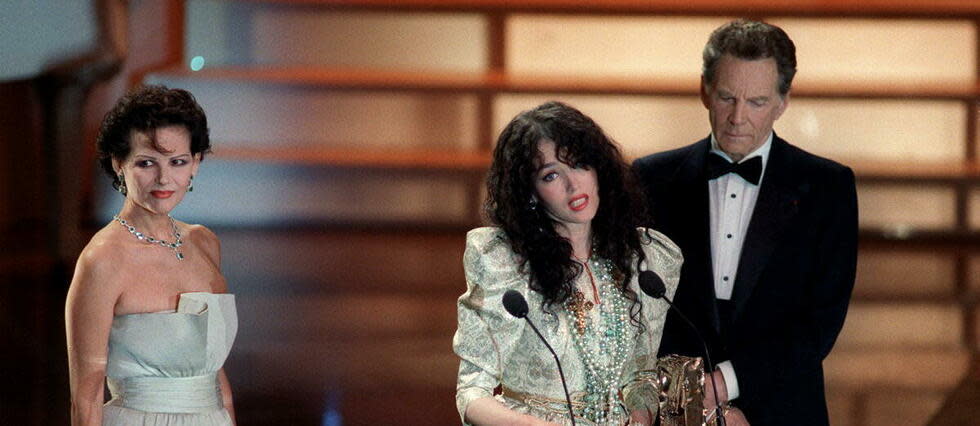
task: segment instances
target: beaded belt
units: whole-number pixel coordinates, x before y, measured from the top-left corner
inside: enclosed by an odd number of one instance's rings
[[[501,395],[508,399],[521,402],[534,409],[567,416],[568,412],[568,404],[566,400],[525,393],[516,391],[505,386],[501,386]],[[589,406],[585,399],[586,393],[582,392],[576,392],[569,395],[572,408],[576,417],[581,417],[584,410]],[[602,407],[602,411],[608,411],[608,404],[603,402]]]
[[[133,377],[122,379],[106,379],[113,399],[107,405],[118,406],[147,412],[168,413],[199,413],[212,411],[223,407],[220,389],[216,374],[186,377]]]

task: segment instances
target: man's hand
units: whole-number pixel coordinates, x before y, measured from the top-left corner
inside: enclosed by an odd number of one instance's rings
[[[728,410],[725,415],[725,421],[727,426],[749,426],[749,423],[742,412],[737,408],[733,407]]]
[[[721,403],[724,403],[728,401],[728,396],[727,387],[724,376],[720,370],[716,370],[710,374],[714,377],[714,383],[718,383],[717,395]],[[713,391],[713,383],[710,377],[705,377],[704,402],[704,407],[707,409],[713,409],[718,405],[715,400],[715,394]]]

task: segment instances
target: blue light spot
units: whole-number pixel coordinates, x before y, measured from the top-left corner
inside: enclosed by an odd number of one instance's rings
[[[327,411],[324,415],[322,419],[322,426],[343,426],[342,418],[339,412],[333,409]]]
[[[343,426],[343,420],[339,409],[341,401],[341,394],[338,390],[333,392],[329,392],[327,396],[326,407],[321,422],[321,426]]]
[[[205,63],[204,57],[200,56],[196,56],[191,59],[190,64],[190,69],[193,71],[200,71],[203,67]]]

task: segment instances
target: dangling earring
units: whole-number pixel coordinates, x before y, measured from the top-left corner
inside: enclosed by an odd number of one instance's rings
[[[536,199],[532,197],[529,203],[528,208],[533,211],[536,210],[538,203]]]
[[[194,188],[193,187],[193,180],[194,176],[192,175],[191,174],[189,185],[187,191],[189,192],[193,192]]]
[[[117,177],[119,183],[118,184],[117,189],[122,195],[126,196],[127,194],[127,188],[124,175],[120,172]]]

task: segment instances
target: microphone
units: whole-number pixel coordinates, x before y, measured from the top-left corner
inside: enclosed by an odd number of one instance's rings
[[[537,335],[551,353],[555,359],[565,395],[571,421],[572,425],[575,426],[575,419],[565,378],[560,361],[552,347],[548,343],[531,320],[527,316],[529,310],[527,302],[523,295],[517,291],[512,289],[505,292],[502,299],[503,304],[508,313],[517,318],[523,318]]]
[[[640,288],[644,293],[653,298],[665,301],[694,331],[697,337],[702,344],[707,362],[709,367],[713,370],[716,366],[712,363],[706,343],[697,328],[672,302],[666,295],[666,288],[662,279],[655,272],[647,270],[648,271],[640,271],[638,279]],[[713,374],[708,374],[712,384],[712,390],[716,405],[715,410],[716,418],[719,425],[724,426],[725,422],[721,410],[721,402],[718,398],[717,391],[717,386]]]
[[[528,305],[522,294],[515,290],[508,290],[503,296],[502,302],[508,313],[517,318],[525,318],[529,311]]]

